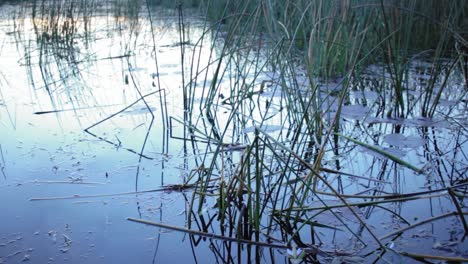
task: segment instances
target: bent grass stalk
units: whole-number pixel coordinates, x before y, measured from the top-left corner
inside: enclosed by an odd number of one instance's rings
[[[406,167],[418,173],[423,174],[426,172],[421,168],[419,168],[385,151],[377,147],[363,142],[347,136],[339,134],[337,134],[337,135],[355,143],[378,153],[385,156],[386,157],[397,163]]]
[[[382,240],[402,233],[410,229],[429,223],[445,218],[452,216],[457,216],[459,212],[451,212],[444,214],[433,217],[414,223],[411,225],[397,230],[380,237],[379,239]],[[468,212],[463,212],[463,215],[468,215]]]
[[[243,244],[260,246],[264,247],[269,248],[290,249],[291,247],[285,244],[267,243],[250,240],[238,238],[234,238],[226,236],[217,235],[217,234],[198,231],[171,225],[156,222],[147,220],[128,217],[127,220],[130,221],[143,224],[154,226],[166,229],[178,231],[189,234],[199,236],[205,237],[211,239],[216,239],[224,241],[235,242]],[[322,256],[326,256],[343,255],[341,256],[350,255],[343,252],[329,251],[322,250],[317,247],[310,245],[309,247],[304,249],[312,253],[314,253]]]
[[[445,261],[448,263],[464,263],[468,262],[468,258],[457,257],[445,256],[434,255],[422,254],[408,252],[402,251],[397,251],[397,253],[403,256],[411,257],[412,258],[421,261],[421,260],[425,262],[426,259],[437,260]]]

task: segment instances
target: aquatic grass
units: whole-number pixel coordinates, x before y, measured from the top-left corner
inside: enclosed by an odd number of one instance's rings
[[[244,198],[244,195],[247,195],[247,197],[251,197],[251,195],[253,188],[249,182],[249,178],[252,174],[242,168],[249,169],[249,162],[251,158],[246,154],[247,158],[243,164],[238,172],[239,177],[232,177],[232,180],[234,180],[234,186],[238,186],[235,188],[228,188],[227,191],[232,190],[230,195],[229,193],[224,196],[228,197],[232,197],[227,200],[226,204],[234,203],[239,209],[244,208],[239,206],[247,203],[252,198]],[[251,208],[257,208],[255,213],[256,217],[254,217],[253,222],[249,222],[249,226],[256,226],[259,228],[258,224],[254,224],[259,222],[259,220],[256,220],[258,215],[259,203],[259,195],[261,191],[259,189],[259,181],[262,177],[256,176],[255,191],[256,207],[248,207]],[[305,222],[299,217],[293,217],[294,221],[297,223]],[[237,231],[244,230],[246,229],[242,227],[242,225],[238,225]],[[255,161],[256,171],[260,170],[259,169],[259,163]],[[250,237],[249,233],[246,233],[240,232],[244,234],[243,237]],[[235,216],[232,212],[226,212],[226,215]],[[246,215],[239,215],[239,222]],[[294,236],[292,231],[286,231]],[[272,200],[277,201],[279,197],[277,197]],[[223,215],[223,211],[219,211],[220,214]],[[286,221],[290,221],[288,219],[290,217],[286,217]],[[321,226],[320,224],[314,225],[311,226]],[[267,227],[267,230],[270,230],[271,227]],[[271,232],[272,231],[267,231],[267,234]],[[251,155],[257,156],[255,153]],[[221,195],[224,191],[220,191]],[[270,193],[274,191],[273,188]],[[224,197],[222,194],[220,198]],[[281,223],[287,223],[282,221],[281,221]],[[270,145],[265,142],[266,145]],[[256,172],[254,175],[258,175]],[[277,184],[276,186],[282,186]],[[220,202],[218,199],[218,205]],[[291,230],[288,227],[287,230]],[[249,152],[245,153],[248,154]],[[222,209],[223,207],[219,208]],[[295,193],[295,191],[292,192]],[[247,199],[247,201],[244,200]]]
[[[355,143],[383,155],[386,157],[399,164],[409,168],[414,171],[418,173],[424,173],[424,170],[413,165],[379,148],[375,146],[367,144],[363,142],[350,137],[344,135],[338,134],[338,136],[342,137]]]
[[[370,234],[375,240],[378,244],[382,246],[380,240],[376,237],[371,229],[367,225],[363,220],[357,213],[341,195],[324,177],[320,175],[320,173],[316,171],[314,167],[299,157],[300,156],[290,151],[287,147],[278,142],[276,142],[279,147],[288,152],[297,159],[311,171],[304,182],[299,187],[296,191],[300,191],[304,186],[306,190],[314,191],[308,187],[312,184],[312,179],[320,179],[334,194],[339,200],[344,203],[357,219]],[[265,136],[271,140],[274,140],[264,132],[260,130]],[[301,198],[299,205],[303,204],[305,200]],[[308,194],[305,192],[304,198]]]
[[[396,163],[429,177],[429,173],[400,158],[362,140],[346,136],[350,125],[359,132],[365,132],[376,143],[381,136],[365,124],[367,117],[350,121],[345,119],[344,107],[353,103],[350,95],[368,64],[383,61],[384,65],[371,88],[376,90],[381,101],[372,105],[372,113],[383,118],[402,117],[418,117],[420,111],[423,116],[434,117],[448,86],[450,74],[455,71],[456,62],[445,63],[442,59],[448,52],[458,29],[448,20],[421,28],[421,5],[416,1],[370,1],[363,4],[357,1],[264,1],[259,4],[254,1],[200,1],[206,15],[216,16],[212,23],[205,21],[200,39],[192,40],[184,5],[175,6],[179,38],[181,79],[177,79],[183,99],[182,115],[168,113],[166,95],[159,79],[159,66],[151,3],[147,0],[147,14],[150,20],[156,77],[155,91],[143,94],[136,74],[128,75],[138,96],[133,103],[85,129],[89,133],[94,128],[151,95],[160,94],[161,120],[164,128],[163,140],[183,140],[183,184],[163,186],[161,190],[186,191],[191,197],[185,197],[187,228],[168,226],[148,220],[129,218],[129,220],[191,234],[191,243],[197,245],[202,241],[194,236],[218,239],[225,242],[216,254],[228,253],[246,254],[251,259],[252,248],[246,253],[230,242],[266,247],[291,248],[294,244],[306,249],[305,257],[316,258],[320,250],[312,246],[323,238],[320,231],[350,234],[359,249],[362,245],[375,246],[368,251],[384,253],[389,248],[376,233],[371,221],[360,210],[378,208],[408,224],[404,215],[383,206],[389,203],[401,205],[413,200],[424,201],[448,195],[441,190],[419,193],[400,193],[398,177],[388,178],[391,173],[398,175]],[[416,42],[424,48],[434,48],[430,77],[419,101],[410,101],[410,68]],[[357,176],[344,156],[350,153],[357,145],[383,155],[385,160],[381,162],[374,160],[368,171]],[[113,11],[116,17],[125,16],[133,18],[130,34],[137,39],[142,11],[136,2],[120,1]],[[414,38],[418,30],[429,32],[433,27],[441,37],[435,46]],[[463,207],[455,198],[464,195],[453,190],[451,197],[466,232]],[[339,227],[318,221],[317,217],[327,214],[344,226]],[[140,151],[132,150],[141,160],[154,118],[153,116]],[[340,208],[349,210],[354,218],[348,219],[333,211]],[[356,187],[348,191],[342,186],[346,175]],[[208,46],[208,63],[202,59],[202,48]],[[98,136],[102,140],[120,147],[120,143]],[[68,39],[71,35],[56,38],[56,44]],[[260,259],[259,248],[255,248],[255,260]],[[431,161],[432,150],[427,150],[427,160]],[[267,129],[273,122],[278,131]],[[309,206],[311,200],[323,206]],[[135,47],[128,43],[125,48],[130,51]],[[400,124],[389,128],[400,131]],[[162,153],[169,153],[165,142]],[[331,197],[339,204],[324,200]],[[457,14],[454,4],[449,11]],[[70,57],[76,52],[70,47]],[[52,26],[60,29],[60,22]],[[334,164],[328,163],[332,159],[338,160]],[[147,111],[152,110],[145,101]]]
[[[385,4],[381,0],[381,5],[384,22],[384,29],[387,35],[394,28],[398,33],[388,40],[382,54],[387,54],[384,60],[388,67],[390,75],[390,79],[396,98],[394,106],[390,108],[387,115],[404,117],[409,115],[408,108],[404,106],[410,103],[405,103],[405,98],[409,98],[407,92],[409,88],[407,73],[408,69],[408,62],[414,49],[411,44],[417,39],[414,35],[414,30],[420,28],[420,20],[427,21],[430,26],[440,34],[435,39],[437,44],[436,49],[432,57],[435,63],[434,70],[431,74],[431,81],[429,87],[422,93],[425,98],[422,111],[422,116],[427,116],[429,111],[431,117],[434,112],[432,111],[437,104],[446,83],[441,86],[435,100],[430,100],[434,95],[434,81],[438,79],[442,74],[440,66],[437,66],[439,59],[452,49],[453,41],[457,34],[451,23],[459,19],[460,13],[454,9],[458,2],[451,2],[448,8],[451,13],[452,21],[447,20],[438,20],[426,15],[419,10],[420,7],[416,1],[410,1],[408,6],[401,6],[397,5],[391,6]],[[454,67],[449,67],[449,73],[444,72],[443,76],[449,76]],[[427,110],[429,102],[433,103],[431,110]],[[385,8],[390,8],[387,15]],[[422,12],[431,11],[427,9]]]
[[[289,128],[286,140],[262,139],[269,134],[263,131],[261,138],[258,133],[252,141],[247,141],[247,151],[243,152],[241,161],[229,184],[221,183],[217,206],[222,226],[227,222],[235,225],[237,232],[244,233],[245,229],[241,223],[247,221],[248,226],[258,228],[262,220],[258,219],[259,199],[264,195],[258,185],[269,186],[261,183],[265,180],[258,177],[263,174],[263,178],[271,176],[271,170],[265,170],[266,174],[262,173],[264,164],[258,160],[259,154],[265,155],[265,150],[269,148],[272,153],[278,152],[278,146],[285,144],[290,145],[284,156],[276,155],[271,156],[279,163],[280,172],[278,180],[272,185],[262,191],[269,194],[265,199],[269,200],[275,209],[279,206],[285,210],[283,216],[288,221],[293,220],[292,225],[282,220],[268,217],[266,221],[267,234],[274,231],[275,223],[280,225],[282,230],[296,240],[301,228],[296,231],[292,231],[292,226],[301,223],[311,223],[301,218],[301,206],[297,207],[299,214],[292,215],[288,207],[296,202],[303,205],[308,190],[312,193],[307,180],[298,185],[294,184],[302,182],[293,178],[297,169],[294,164],[297,162],[299,154],[310,148],[309,142],[316,142],[321,143],[321,148],[317,149],[313,159],[314,169],[320,170],[322,158],[327,149],[330,136],[338,137],[340,110],[335,117],[336,123],[331,123],[325,126],[322,119],[321,109],[324,103],[319,97],[319,87],[311,77],[307,93],[302,92],[296,80],[291,82],[288,77],[290,72],[295,76],[295,65],[289,63],[293,55],[290,48],[279,49],[281,56],[287,58],[274,67],[281,72],[279,79],[284,97],[285,106],[287,110],[288,125],[292,125],[293,129]],[[365,51],[364,39],[370,27],[359,28],[355,27],[354,32],[355,37],[349,50],[349,71],[354,73],[353,69],[358,69],[364,65],[356,62],[365,62],[364,57],[370,57],[377,50]],[[401,86],[396,88],[395,93],[400,97],[390,109],[397,109],[393,113],[399,116],[405,112],[406,108],[403,101],[406,91],[403,89],[406,71],[405,62],[401,68],[394,68],[395,74],[390,76],[390,81]],[[250,98],[243,97],[245,88],[252,87],[247,85],[244,89],[238,90],[233,89],[229,98],[229,105],[235,105],[243,108],[245,104],[249,105]],[[399,31],[394,30],[381,38],[377,47],[385,47]],[[343,80],[343,91],[339,98],[338,108],[342,105],[347,97],[347,86],[351,84]],[[418,172],[422,170],[391,155],[383,155]],[[285,23],[280,23],[280,27],[286,35],[286,40],[292,37]],[[328,36],[329,42],[336,42],[341,33]],[[330,45],[328,54],[335,54],[334,47]],[[231,203],[237,207],[238,213],[231,211]],[[325,71],[325,76],[331,76],[334,70]],[[256,175],[254,189],[251,180],[252,175]],[[215,99],[213,89],[208,98]],[[226,216],[234,217],[238,220],[229,221]],[[229,62],[232,58],[223,56],[223,60]],[[326,28],[333,28],[335,25],[328,24]],[[261,132],[262,118],[258,126]],[[318,175],[307,179],[318,179]],[[254,219],[245,220],[246,215]],[[291,200],[284,199],[291,194]],[[297,27],[290,32],[298,32]],[[302,191],[302,199],[297,195]],[[267,28],[273,30],[271,23]],[[337,191],[334,196],[341,197]],[[247,212],[244,207],[239,205],[247,205]],[[309,76],[313,76],[314,72],[309,72]],[[309,58],[313,57],[313,51],[308,51],[312,54]],[[268,205],[264,201],[262,206]],[[303,97],[305,94],[311,98]],[[304,129],[309,132],[304,134]],[[262,145],[262,151],[258,148]],[[200,201],[205,200],[202,196]],[[375,240],[380,243],[379,239]]]
[[[204,94],[200,108],[207,118],[210,129],[204,133],[206,138],[216,135],[207,146],[214,146],[213,161],[206,159],[208,169],[200,174],[199,178],[210,179],[216,168],[221,167],[223,179],[216,192],[216,209],[219,225],[216,229],[223,231],[226,224],[234,229],[231,234],[236,237],[258,240],[263,226],[268,236],[280,230],[288,244],[292,239],[302,245],[300,236],[303,226],[311,224],[314,216],[304,216],[305,197],[316,194],[310,181],[319,179],[328,184],[319,172],[330,142],[334,142],[338,149],[337,138],[341,129],[340,120],[340,108],[347,100],[352,77],[358,74],[370,57],[380,52],[386,53],[393,93],[398,97],[387,110],[388,116],[408,116],[408,102],[405,102],[408,70],[406,58],[410,52],[408,39],[411,28],[403,34],[395,27],[393,19],[401,19],[402,23],[412,24],[409,16],[386,17],[387,8],[391,10],[388,15],[393,16],[398,8],[394,9],[379,2],[366,17],[363,24],[356,24],[348,28],[343,17],[352,16],[351,12],[361,11],[365,8],[352,8],[343,3],[345,8],[339,12],[334,5],[319,1],[324,7],[308,5],[303,9],[294,6],[295,13],[300,10],[299,26],[285,20],[278,23],[257,23],[258,9],[250,9],[250,1],[239,5],[238,14],[251,14],[247,15],[232,16],[227,13],[235,5],[224,5],[220,22],[225,16],[229,34],[216,62],[214,74],[209,78],[211,82]],[[254,122],[253,106],[254,84],[246,82],[245,68],[254,60],[240,60],[229,47],[234,44],[246,48],[246,59],[252,46],[233,38],[238,31],[240,35],[251,25],[255,28],[266,27],[273,38],[277,37],[282,45],[275,46],[277,57],[271,56],[268,63],[274,64],[274,69],[280,72],[277,82],[281,86],[282,96],[280,102],[285,105],[287,121],[280,125],[289,127],[286,134],[275,139],[261,129],[264,119]],[[221,146],[227,131],[232,131],[232,138],[241,138],[240,130],[231,130],[231,125],[239,124],[244,125],[252,121],[256,127],[254,137],[245,141],[246,147],[240,156],[233,175],[226,174]],[[324,122],[322,107],[326,106],[320,95],[320,87],[312,77],[319,74],[328,80],[341,73],[347,73],[342,82],[343,87],[338,99],[338,111],[331,123]],[[297,73],[293,58],[305,43],[310,43],[307,70],[309,81],[305,92],[296,79]],[[227,76],[233,79],[228,99],[224,100],[231,108],[228,122],[218,123],[218,107],[216,95],[220,94],[220,82]],[[320,14],[313,24],[317,29],[317,35],[306,33],[304,24],[310,10],[327,13],[322,10],[334,10],[331,15]],[[386,19],[386,28],[380,36],[373,35],[372,27],[364,24],[372,20],[373,14],[379,14]],[[204,188],[200,185],[201,195],[195,193],[193,197],[199,201],[199,205],[189,220],[189,227],[198,217],[202,218],[206,198]],[[365,196],[342,194],[330,186],[334,196],[343,200],[343,205],[353,211],[352,204],[345,201],[345,197],[364,198]],[[282,219],[259,213],[267,207],[282,208]],[[384,156],[419,173],[420,169],[384,151]],[[300,178],[298,164],[314,172],[305,178]],[[275,9],[270,1],[264,8],[265,20],[275,17],[267,11]],[[313,146],[310,162],[304,161],[299,157]],[[367,38],[373,39],[378,45],[368,50],[369,43],[363,41]],[[222,65],[232,65],[236,73],[232,76]],[[278,172],[262,160],[269,156],[272,165],[278,168]],[[366,227],[366,222],[355,213],[361,224]],[[302,41],[294,41],[302,35],[309,38]],[[405,202],[416,198],[400,198],[399,202]],[[383,84],[381,93],[384,94],[387,84]],[[324,204],[325,211],[332,210]],[[197,121],[189,125],[197,127]],[[350,233],[352,228],[345,223]],[[326,227],[318,223],[315,227]],[[314,48],[326,50],[317,52]],[[275,154],[281,149],[283,154]],[[377,245],[382,243],[376,238]],[[316,45],[324,42],[328,45]],[[347,46],[341,43],[352,43]],[[216,223],[210,220],[211,226]],[[290,1],[283,4],[289,6]]]
[[[445,89],[449,83],[447,83],[451,72],[453,71],[456,65],[456,60],[448,65],[441,65],[437,61],[434,66],[433,71],[431,74],[431,79],[426,90],[427,91],[424,95],[424,99],[422,103],[421,115],[424,117],[433,117],[436,111]],[[443,74],[443,79],[442,83],[438,89],[438,91],[435,90],[438,88],[434,87],[438,78],[439,79],[441,74],[439,73],[443,70],[447,71]]]
[[[204,99],[200,106],[204,106],[201,112],[204,113],[212,129],[208,134],[215,134],[215,141],[221,142],[221,138],[223,138],[231,124],[238,124],[236,123],[245,124],[250,121],[254,121],[251,115],[255,103],[254,99],[262,92],[253,90],[255,86],[250,83],[245,83],[249,76],[237,75],[232,75],[221,69],[224,56],[229,61],[229,65],[233,65],[236,73],[248,72],[251,64],[249,57],[250,51],[256,46],[246,46],[246,49],[242,50],[243,57],[235,57],[232,55],[237,50],[229,50],[231,45],[229,36],[221,52],[221,56],[218,60],[214,75],[209,88],[207,91],[207,96],[203,96]],[[216,94],[221,94],[216,90],[219,89],[218,83],[223,78],[231,78],[234,77],[234,81],[229,81],[234,84],[229,97],[223,101],[232,109],[227,121],[226,126],[213,130],[218,125],[212,121],[216,119],[216,114],[212,115],[211,112],[220,106],[214,102],[217,100]],[[223,144],[215,144],[218,146],[214,153],[214,161],[220,153],[219,147]],[[260,70],[264,67],[257,62],[253,65]],[[215,163],[211,163],[210,170],[214,169]],[[253,82],[255,80],[257,73],[253,73]],[[234,28],[238,27],[234,22]],[[228,102],[229,98],[233,102]],[[220,195],[223,196],[222,190]],[[259,208],[257,205],[257,213]],[[246,125],[241,125],[241,127]]]
[[[465,80],[465,88],[468,89],[468,44],[466,40],[464,38],[460,41],[458,37],[455,44],[455,46],[456,52],[458,56],[458,63],[459,63],[462,74]],[[460,42],[465,42],[465,43],[460,44]]]
[[[158,57],[156,54],[156,48],[155,29],[153,23],[153,17],[150,6],[149,1],[150,0],[146,0],[146,8],[148,13],[148,17],[150,25],[151,39],[153,45],[152,48],[152,53],[156,55],[154,55],[154,59],[156,78],[156,87],[161,89],[160,73]],[[164,94],[159,93],[160,97],[160,107],[163,129],[163,131],[168,131],[169,126],[169,122],[167,106],[167,98],[164,89]],[[164,137],[163,140],[167,143],[167,133],[163,133]],[[166,144],[163,144],[163,153],[167,152]]]

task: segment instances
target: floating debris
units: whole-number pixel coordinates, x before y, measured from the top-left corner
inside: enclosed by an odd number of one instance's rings
[[[69,247],[70,245],[71,247],[72,241],[67,235],[63,234],[63,235],[65,246]]]
[[[30,260],[30,255],[26,254],[27,255],[24,255],[21,261],[25,262]]]
[[[402,134],[388,134],[384,136],[383,141],[394,147],[403,148],[417,148],[424,145],[426,142],[423,138],[416,136],[406,136]]]

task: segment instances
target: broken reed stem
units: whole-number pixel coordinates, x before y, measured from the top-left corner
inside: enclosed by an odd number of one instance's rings
[[[129,217],[127,217],[126,220],[134,222],[162,228],[185,233],[192,235],[202,236],[211,239],[215,239],[230,242],[235,242],[245,244],[258,246],[271,248],[286,249],[290,249],[291,247],[287,245],[283,244],[271,243],[256,241],[225,236],[189,229],[177,226],[169,225],[157,222]],[[325,251],[309,244],[307,248],[301,248],[305,250],[309,253],[316,254],[324,256],[337,255],[351,255],[345,252],[329,251]]]
[[[108,194],[84,195],[77,195],[58,197],[31,198],[28,200],[33,201],[59,200],[69,199],[90,198],[104,197],[117,196],[125,195],[140,194],[153,192],[168,191],[182,191],[188,189],[194,188],[198,185],[197,181],[196,183],[192,183],[176,184],[166,185],[156,189],[141,191],[127,192]],[[76,182],[62,182],[64,183],[81,184],[86,184],[81,182],[74,183]],[[211,179],[210,182],[219,180],[219,178]],[[60,182],[45,182],[48,183],[62,183]],[[211,185],[208,185],[209,188],[215,188]]]
[[[288,249],[289,247],[283,244],[269,243],[262,242],[243,239],[223,236],[212,233],[208,233],[200,231],[179,227],[151,221],[147,220],[128,217],[129,218],[125,218],[130,221],[167,229],[200,236],[212,239],[216,239],[225,241],[236,242],[252,245],[254,245],[272,248]]]
[[[462,223],[465,231],[465,235],[467,235],[468,233],[468,225],[466,221],[464,215],[463,217],[463,212],[461,207],[454,194],[454,192],[451,187],[450,189],[449,187],[448,192],[449,194],[452,199],[453,203],[454,203],[461,220]]]
[[[156,189],[141,191],[131,192],[127,192],[108,194],[85,195],[77,195],[58,197],[54,197],[34,198],[30,198],[29,201],[36,201],[59,200],[73,199],[86,198],[93,198],[104,197],[117,196],[126,195],[139,194],[155,192],[168,191],[180,191],[191,188],[194,188],[196,184],[182,184],[178,185],[170,185],[166,186]]]
[[[402,202],[421,199],[426,199],[444,196],[447,194],[435,194],[437,195],[418,196],[405,198],[387,199],[380,201],[359,202],[357,203],[348,203],[348,205],[353,206],[360,207],[364,207],[377,205],[385,203]],[[325,210],[339,208],[347,207],[347,205],[343,204],[339,204],[337,205],[330,205],[318,207],[314,207],[296,208],[286,209],[289,211],[304,211]],[[272,212],[281,212],[286,210],[275,210]]]
[[[385,156],[385,157],[390,159],[395,162],[412,170],[420,174],[425,174],[424,170],[413,165],[389,153],[376,146],[368,144],[347,136],[337,133],[335,134],[352,142],[363,147],[371,150],[377,152],[377,153]]]
[[[356,175],[350,173],[342,172],[340,171],[322,167],[318,170],[321,172],[326,172],[332,174],[354,178],[361,179],[374,182],[385,184],[390,184],[391,182],[379,180],[368,177]],[[288,184],[292,184],[299,181],[303,181],[304,180],[306,176],[302,177],[301,177],[285,182]]]
[[[418,260],[425,259],[429,259],[446,261],[448,263],[464,263],[468,262],[468,258],[456,257],[442,256],[430,255],[422,254],[418,254],[406,252],[397,252],[399,255],[410,257]]]
[[[411,225],[400,229],[383,236],[378,239],[382,240],[388,238],[392,236],[397,235],[415,227],[435,221],[441,219],[451,216],[458,215],[458,213],[456,212],[451,212],[449,213],[448,213],[433,217],[417,222]],[[464,212],[461,214],[465,215],[468,215],[468,212]]]
[[[464,187],[468,185],[468,183],[464,183],[460,184],[449,187],[433,190],[424,191],[420,192],[416,192],[403,194],[385,195],[355,195],[341,194],[343,197],[348,198],[379,199],[386,199],[384,200],[393,199],[400,199],[403,201],[407,198],[423,195],[447,191],[447,193],[449,189],[455,189]],[[335,194],[326,192],[317,191],[316,193],[319,194],[331,196],[335,196]],[[452,191],[454,195],[459,196],[457,192],[453,191]]]
[[[46,180],[42,181],[36,180],[30,180],[32,181],[27,181],[27,183],[40,184],[68,184],[87,185],[104,185],[107,183],[97,182],[87,182],[78,180],[72,181],[74,180],[66,181],[54,181]]]
[[[132,75],[131,75],[133,83],[135,84],[135,87],[138,92],[140,97],[132,103],[119,111],[103,119],[84,129],[84,131],[94,137],[99,138],[99,139],[117,147],[121,147],[126,150],[139,156],[140,162],[142,157],[150,160],[154,159],[145,155],[144,155],[142,151],[138,152],[132,149],[127,148],[123,148],[121,145],[111,141],[107,139],[90,132],[90,129],[122,113],[126,110],[130,108],[134,105],[141,101],[143,101],[145,105],[152,117],[151,125],[154,119],[154,116],[150,108],[145,99],[145,98],[158,93],[164,92],[164,89],[159,89],[144,95],[140,92]],[[148,137],[148,131],[144,143],[145,144]],[[144,146],[142,146],[142,150],[144,150]]]

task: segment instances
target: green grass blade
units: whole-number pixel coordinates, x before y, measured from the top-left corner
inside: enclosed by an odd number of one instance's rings
[[[423,174],[424,174],[424,170],[413,165],[389,153],[375,146],[371,145],[350,137],[337,133],[337,135],[355,143],[361,146],[376,152],[390,159],[395,162],[408,168],[418,173]]]

